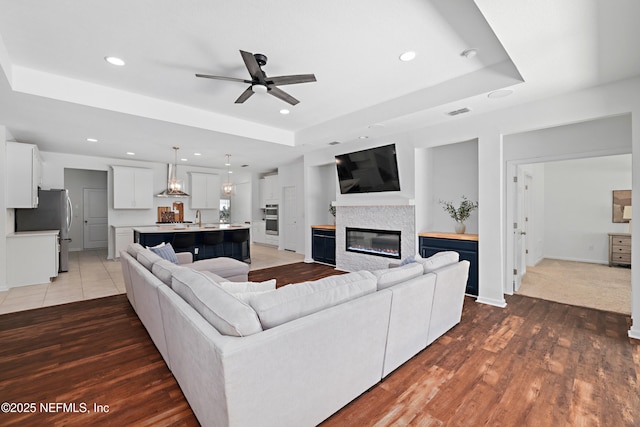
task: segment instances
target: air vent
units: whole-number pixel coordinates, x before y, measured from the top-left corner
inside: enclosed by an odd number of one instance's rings
[[[471,111],[469,108],[463,108],[456,110],[446,113],[451,116],[455,116],[460,114],[467,113]]]
[[[327,144],[330,145],[338,145],[342,143],[338,141],[333,141]]]

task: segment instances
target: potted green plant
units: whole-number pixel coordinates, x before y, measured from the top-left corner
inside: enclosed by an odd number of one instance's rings
[[[466,227],[464,223],[469,217],[473,211],[478,208],[478,202],[474,202],[470,201],[467,197],[463,195],[462,200],[458,208],[453,205],[452,202],[444,201],[440,200],[440,204],[443,205],[443,209],[447,212],[456,223],[455,228],[456,233],[464,234]]]

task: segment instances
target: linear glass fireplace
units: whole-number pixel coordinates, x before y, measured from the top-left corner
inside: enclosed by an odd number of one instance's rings
[[[401,259],[401,231],[385,230],[366,229],[346,227],[346,251],[361,253],[372,255],[397,259]]]

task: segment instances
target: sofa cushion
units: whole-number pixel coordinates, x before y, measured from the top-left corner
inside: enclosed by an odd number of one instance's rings
[[[132,257],[137,259],[137,254],[139,251],[144,249],[144,247],[138,243],[132,243],[127,247],[127,251]]]
[[[167,242],[167,244],[161,246],[151,247],[150,250],[154,253],[167,260],[175,264],[179,263],[175,252],[171,244]]]
[[[137,253],[137,261],[143,265],[147,270],[151,271],[153,264],[163,259],[158,255],[148,249],[144,248]]]
[[[376,291],[376,277],[370,272],[363,271],[339,276],[332,276],[312,282],[305,282],[282,287],[274,291],[257,294],[250,299],[250,303],[257,313],[263,328],[267,329],[316,312],[335,305],[339,304]]]
[[[411,279],[420,276],[424,274],[424,268],[422,264],[414,262],[399,267],[379,270],[373,271],[373,273],[377,278],[377,289],[379,290],[388,288],[397,284]]]
[[[271,291],[276,289],[276,279],[271,279],[266,281],[260,282],[238,282],[222,281],[218,283],[222,288],[229,292],[233,294],[243,293],[258,292]]]
[[[172,277],[174,272],[179,269],[184,268],[169,261],[164,259],[162,259],[152,264],[152,273],[165,284],[171,287],[172,285]]]
[[[439,252],[427,258],[423,258],[416,254],[416,261],[424,266],[424,273],[432,272],[436,270],[445,266],[453,264],[459,262],[459,253],[454,251],[442,251],[444,252]]]
[[[226,279],[212,272],[204,270],[200,270],[194,269],[198,271],[199,271],[207,276],[216,283],[219,284],[222,282],[225,282],[229,279]]]
[[[263,331],[257,315],[253,308],[224,290],[203,273],[187,268],[181,268],[173,273],[172,289],[188,303],[205,319],[223,335],[240,336],[247,336]]]
[[[233,277],[248,274],[249,268],[248,264],[232,258],[224,257],[219,257],[217,258],[211,258],[197,261],[191,264],[186,264],[184,265],[199,271],[211,271],[222,277]]]

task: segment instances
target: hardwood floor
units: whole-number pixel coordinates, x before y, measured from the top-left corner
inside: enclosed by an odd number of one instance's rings
[[[375,426],[423,425],[558,426],[562,425],[619,426],[640,425],[640,351],[637,342],[626,337],[630,319],[626,316],[519,296],[510,296],[506,310],[481,304],[466,298],[461,323],[382,381],[324,422],[325,426]],[[198,425],[177,384],[124,296],[124,295],[0,315],[0,400],[17,403],[36,403],[36,413],[0,413],[0,425]],[[255,281],[276,277],[279,285],[336,273],[332,268],[315,264],[296,264],[251,273],[250,278]],[[81,410],[84,402],[91,413],[70,412],[59,406],[55,412],[43,412],[40,404],[55,403],[76,403],[76,410]],[[93,404],[109,405],[109,413],[93,412]]]

